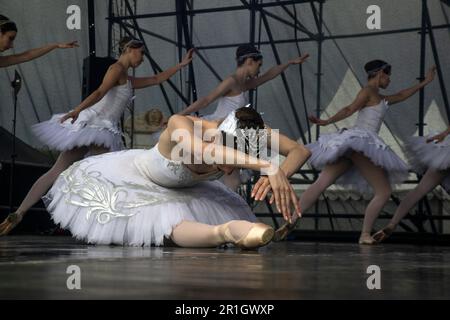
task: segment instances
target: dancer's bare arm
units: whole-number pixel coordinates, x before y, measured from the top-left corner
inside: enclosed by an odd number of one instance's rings
[[[126,71],[124,67],[120,63],[116,63],[111,65],[106,73],[100,86],[91,94],[84,100],[72,111],[63,116],[60,121],[62,123],[68,119],[72,118],[72,124],[76,121],[78,117],[80,112],[89,107],[93,105],[99,101],[105,96],[108,91],[118,84],[121,78]]]
[[[342,109],[333,116],[328,119],[324,120],[311,115],[308,117],[311,122],[317,125],[323,126],[337,122],[347,118],[367,105],[370,97],[370,90],[367,88],[363,88],[358,94],[354,101],[349,105]]]
[[[237,150],[214,143],[205,142],[199,137],[194,134],[194,125],[192,120],[187,117],[178,115],[174,115],[169,120],[167,132],[170,136],[173,142],[171,153],[177,155],[181,154],[191,161],[199,161],[200,163],[215,164],[222,164],[233,167],[249,169],[263,172],[267,174],[274,196],[274,200],[278,209],[286,220],[290,221],[292,215],[290,209],[292,205],[299,215],[298,199],[284,172],[278,167],[268,161],[256,158]]]
[[[144,88],[160,84],[172,77],[178,71],[189,64],[193,58],[194,50],[192,47],[186,54],[180,63],[168,69],[153,76],[149,77],[129,77],[132,84],[133,88],[138,89]]]
[[[446,130],[438,134],[427,139],[427,143],[434,141],[436,142],[434,143],[439,143],[443,141],[450,133],[450,128],[449,126]]]
[[[413,95],[422,88],[432,82],[435,76],[436,70],[436,66],[432,66],[429,70],[424,80],[418,84],[409,88],[402,90],[396,94],[390,95],[384,97],[386,100],[390,105],[401,102],[407,99]]]
[[[40,57],[58,48],[63,49],[70,48],[74,48],[79,46],[77,41],[66,43],[60,43],[50,44],[42,47],[29,50],[22,53],[18,54],[9,55],[0,57],[0,67],[6,67],[22,63],[27,62]]]
[[[304,56],[298,57],[283,64],[277,65],[271,68],[266,72],[260,76],[246,81],[245,88],[247,90],[255,89],[257,87],[275,78],[291,65],[304,63],[309,56],[309,54],[305,54]]]
[[[185,109],[177,113],[180,115],[187,115],[198,111],[206,107],[220,97],[226,95],[235,86],[236,82],[234,78],[230,76],[224,80],[212,91],[206,96],[198,99],[193,103]]]

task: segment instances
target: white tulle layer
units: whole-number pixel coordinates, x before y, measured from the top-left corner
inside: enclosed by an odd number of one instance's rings
[[[39,123],[32,126],[33,133],[37,136],[40,141],[49,147],[54,150],[63,151],[70,150],[76,147],[93,145],[104,146],[112,151],[116,151],[124,149],[124,145],[122,139],[122,134],[117,125],[106,119],[99,118],[94,111],[89,109],[83,111],[80,116],[74,124],[71,123],[71,119],[67,120],[63,123],[60,123],[60,119],[65,114],[54,114],[50,120]]]
[[[376,133],[362,128],[355,127],[334,133],[321,135],[318,141],[306,146],[312,153],[309,161],[312,166],[317,169],[322,169],[327,165],[337,162],[341,158],[348,155],[353,151],[359,152],[363,154],[367,157],[376,165],[383,168],[387,174],[391,185],[399,184],[406,180],[408,176],[408,165],[396,155],[384,142]],[[336,184],[365,192],[372,190],[367,181],[363,178],[354,166],[336,181]]]
[[[434,135],[430,135],[425,137],[412,137],[407,140],[406,144],[406,148],[409,162],[413,168],[413,170],[419,173],[424,173],[429,168],[440,170],[445,170],[450,169],[450,136],[448,136],[442,142],[438,143],[431,142],[427,143],[426,139]],[[450,193],[450,176],[447,176],[442,183],[442,186]]]
[[[74,237],[95,244],[115,244],[137,246],[163,245],[164,237],[169,237],[174,227],[185,220],[217,225],[236,219],[255,221],[256,217],[243,199],[218,181],[202,182],[193,187],[178,189],[168,189],[155,184],[142,176],[134,166],[132,160],[144,150],[129,150],[89,157],[74,164],[59,177],[44,199],[47,208],[55,222],[70,230]]]

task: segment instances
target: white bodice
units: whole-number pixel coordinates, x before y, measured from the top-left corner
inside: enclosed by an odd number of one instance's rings
[[[381,127],[386,112],[388,108],[388,103],[384,98],[378,105],[365,107],[359,111],[355,124],[354,128],[359,128],[366,129],[373,132],[378,133]]]
[[[163,156],[160,152],[157,144],[151,149],[136,156],[134,164],[138,169],[141,174],[155,183],[161,186],[169,188],[179,188],[192,186],[202,181],[209,181],[218,179],[223,175],[223,171],[215,171],[211,173],[199,174],[193,172],[180,161],[171,160]]]
[[[233,111],[237,109],[246,105],[248,100],[246,95],[247,94],[243,92],[238,95],[229,97],[227,96],[223,96],[218,99],[218,103],[215,112],[205,117],[206,119],[211,120],[217,120],[225,118],[229,114]]]
[[[132,95],[131,81],[128,80],[125,84],[116,86],[110,89],[100,101],[86,110],[91,110],[95,112],[98,116],[104,120],[108,120],[114,123],[119,122],[120,118],[123,113],[125,109],[131,101]]]

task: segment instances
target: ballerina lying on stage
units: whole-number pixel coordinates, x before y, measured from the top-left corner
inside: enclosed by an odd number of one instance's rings
[[[254,109],[243,107],[231,114],[220,124],[188,116],[175,115],[170,118],[168,126],[161,135],[158,144],[150,150],[133,150],[114,152],[90,157],[75,163],[60,175],[44,199],[48,210],[55,222],[70,230],[74,237],[95,244],[115,244],[139,246],[161,245],[169,238],[177,245],[185,247],[212,247],[231,242],[241,248],[256,248],[267,244],[273,236],[273,227],[256,222],[256,217],[243,199],[218,181],[213,181],[225,173],[230,174],[235,167],[262,171],[266,170],[276,205],[286,219],[292,215],[292,206],[299,215],[298,200],[287,178],[305,163],[310,154],[305,147],[266,127],[261,117]],[[218,140],[223,135],[217,135],[209,142],[206,133],[212,131],[232,138],[234,148],[237,137],[250,131],[243,128],[253,128],[258,134],[265,131],[273,136],[268,141],[268,148],[272,147],[272,141],[279,141],[279,153],[287,156],[280,168],[266,160],[256,158],[239,150],[225,146]],[[0,234],[5,229],[9,230],[17,223],[13,218],[0,227]],[[244,145],[253,146],[255,141],[252,137]],[[194,129],[201,127],[200,137]],[[183,157],[178,160],[180,147]]]
[[[406,146],[410,154],[411,162],[416,172],[422,172],[426,169],[425,173],[416,187],[406,195],[398,207],[393,217],[387,226],[373,235],[373,238],[378,242],[382,242],[391,235],[401,220],[414,206],[418,202],[428,193],[441,183],[448,193],[450,191],[450,128],[436,135],[428,137],[414,137],[409,140]]]
[[[384,142],[378,135],[384,116],[389,106],[405,100],[414,94],[433,80],[435,73],[435,66],[431,68],[426,77],[421,83],[392,95],[384,96],[380,94],[378,90],[387,88],[390,82],[391,65],[378,59],[365,64],[365,69],[368,75],[368,85],[361,89],[353,103],[343,109],[329,119],[325,120],[310,116],[311,122],[323,126],[345,119],[357,111],[358,117],[353,128],[340,130],[336,133],[321,135],[318,141],[306,146],[312,153],[310,162],[313,167],[322,171],[318,178],[302,195],[300,199],[302,211],[306,211],[315,203],[322,192],[334,183],[361,191],[368,190],[369,184],[373,191],[374,195],[366,208],[361,235],[359,240],[359,244],[374,244],[375,240],[370,235],[373,225],[381,210],[389,199],[391,195],[391,185],[401,183],[408,177],[408,167]],[[280,240],[285,238],[289,232],[295,228],[295,223],[282,226],[276,233],[275,239]]]

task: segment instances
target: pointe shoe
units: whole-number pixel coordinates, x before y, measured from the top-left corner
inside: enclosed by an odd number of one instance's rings
[[[296,227],[298,220],[298,218],[294,223],[290,224],[291,223],[286,223],[275,231],[275,234],[273,240],[274,242],[278,242],[286,239],[286,238]]]
[[[0,225],[0,236],[4,236],[8,234],[18,223],[20,223],[23,218],[23,214],[20,214],[16,212],[12,213],[10,213],[7,217]]]
[[[375,243],[380,243],[386,240],[386,239],[390,237],[394,230],[393,228],[389,227],[385,227],[377,232],[373,235],[373,239],[377,242]]]
[[[235,239],[231,233],[230,228],[230,224],[235,221],[231,221],[224,226],[225,229],[223,234],[224,234],[226,240],[232,243],[238,247],[242,249],[255,249],[267,245],[272,239],[274,235],[274,229],[271,227],[262,223],[255,223],[248,233],[245,236],[238,240]]]

